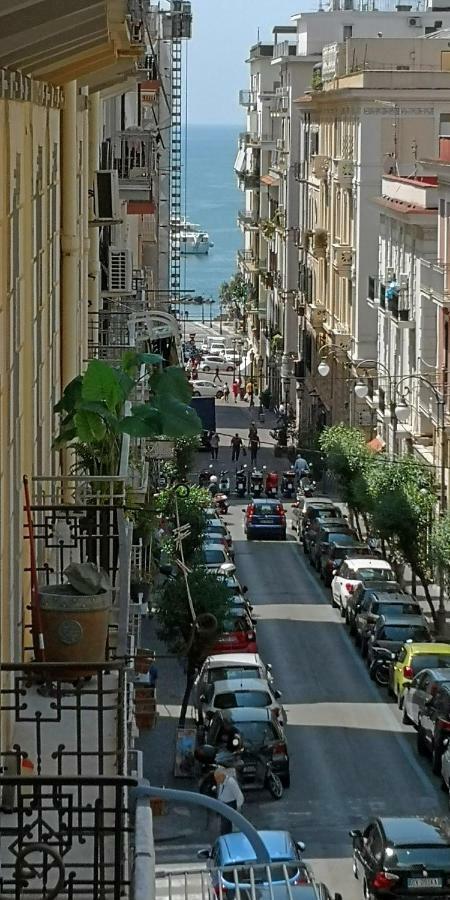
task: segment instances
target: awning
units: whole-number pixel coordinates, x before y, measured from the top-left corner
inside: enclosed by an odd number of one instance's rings
[[[234,168],[237,173],[240,174],[244,171],[245,165],[245,149],[241,147],[238,151],[234,165]]]
[[[371,441],[367,442],[366,447],[375,453],[379,453],[384,451],[386,446],[384,440],[379,437],[374,437]]]
[[[279,176],[269,175],[271,174],[265,174],[267,175],[263,175],[260,179],[261,183],[262,183],[269,186],[275,186],[279,184]]]

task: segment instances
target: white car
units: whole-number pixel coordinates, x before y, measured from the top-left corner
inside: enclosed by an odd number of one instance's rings
[[[217,710],[233,709],[240,707],[263,708],[270,708],[274,716],[282,727],[286,724],[287,719],[285,711],[280,702],[281,693],[273,689],[265,679],[243,677],[216,681],[206,686],[198,698],[197,712],[200,723],[212,717]]]
[[[224,362],[234,364],[235,367],[238,367],[241,361],[241,358],[239,353],[232,350],[225,350],[223,356]]]
[[[204,535],[204,540],[205,542],[223,547],[232,561],[234,560],[234,549],[232,543],[231,536],[219,532],[218,530],[209,530],[206,528]]]
[[[190,382],[193,390],[192,397],[213,397],[219,399],[223,396],[223,389],[217,386],[211,381],[201,379],[197,379]]]
[[[213,371],[218,368],[221,371],[233,372],[233,364],[225,362],[222,356],[216,355],[205,355],[199,364],[198,370],[205,373]]]
[[[331,583],[332,605],[340,608],[341,613],[344,617],[350,596],[361,583],[370,586],[370,581],[395,581],[396,577],[389,563],[378,558],[354,558],[348,557],[340,566]]]
[[[265,665],[258,654],[248,653],[225,653],[210,656],[205,661],[194,683],[193,690],[193,704],[198,707],[200,700],[200,696],[208,686],[218,681],[225,681],[244,678],[261,679],[265,682],[272,683],[271,666]]]
[[[201,552],[202,560],[201,564],[211,571],[218,571],[221,566],[226,563],[230,563],[230,557],[222,544],[207,542],[205,541],[202,546]]]
[[[225,350],[225,343],[222,341],[212,341],[209,347],[208,353],[211,355],[219,355],[223,357]]]

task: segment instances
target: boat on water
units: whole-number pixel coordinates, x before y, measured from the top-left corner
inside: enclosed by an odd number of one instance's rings
[[[210,240],[208,232],[202,230],[200,225],[191,223],[185,219],[181,219],[176,224],[179,238],[181,254],[192,254],[199,255],[208,254],[209,249],[215,245]]]

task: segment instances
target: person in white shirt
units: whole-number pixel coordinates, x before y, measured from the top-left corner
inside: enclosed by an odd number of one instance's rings
[[[244,797],[234,774],[231,773],[235,770],[217,769],[214,774],[214,777],[217,788],[217,799],[236,810],[240,810],[244,802]],[[221,819],[221,835],[227,834],[232,831],[232,824],[230,820],[223,817]]]

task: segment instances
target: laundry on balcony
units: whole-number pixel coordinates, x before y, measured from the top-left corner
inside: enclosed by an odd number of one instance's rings
[[[390,303],[398,299],[400,292],[400,286],[399,281],[398,283],[395,278],[391,280],[386,288],[385,294],[386,300]]]

